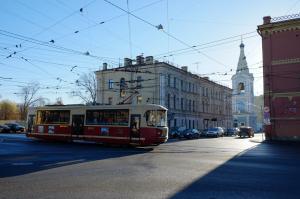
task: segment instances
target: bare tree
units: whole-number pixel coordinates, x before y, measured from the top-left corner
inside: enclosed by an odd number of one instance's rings
[[[21,92],[17,94],[22,98],[22,102],[19,107],[20,111],[20,116],[22,120],[26,120],[27,115],[28,111],[28,108],[37,104],[45,100],[41,97],[37,97],[37,92],[38,92],[40,88],[39,83],[30,83],[26,86],[22,87]]]
[[[91,104],[95,105],[96,104],[97,88],[97,83],[95,74],[92,72],[88,73],[86,73],[80,76],[80,77],[76,82],[77,90],[72,92],[73,96],[76,96],[80,98],[87,104]]]

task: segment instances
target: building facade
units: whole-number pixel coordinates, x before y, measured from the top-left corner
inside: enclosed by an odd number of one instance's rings
[[[231,89],[211,81],[207,78],[203,78],[189,72],[187,66],[183,66],[182,68],[178,68],[168,63],[155,61],[152,56],[146,57],[138,56],[134,64],[131,59],[124,58],[124,66],[107,70],[105,63],[102,71],[95,71],[98,85],[97,103],[102,104],[116,104],[129,103],[136,104],[145,104],[149,103],[162,105],[168,108],[168,123],[169,127],[181,127],[203,129],[215,126],[232,127],[232,118]]]
[[[273,18],[269,17],[271,16],[264,17],[264,23],[258,26],[258,32],[262,38],[263,60],[264,88],[264,115],[266,123],[265,128],[266,138],[274,140],[300,140],[300,80],[299,76],[300,72],[300,18],[299,14]]]
[[[249,126],[256,129],[256,117],[254,101],[254,96],[253,83],[254,79],[253,74],[249,72],[249,68],[248,67],[244,50],[245,45],[242,42],[240,45],[240,54],[237,67],[236,73],[232,77],[232,87],[233,91],[232,95],[233,119],[234,119],[233,124],[235,127],[244,126]]]

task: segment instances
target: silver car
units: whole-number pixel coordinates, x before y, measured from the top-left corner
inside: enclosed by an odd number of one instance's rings
[[[213,128],[209,128],[206,133],[206,136],[209,137],[216,137],[223,136],[224,134],[224,130],[220,127],[215,127]]]

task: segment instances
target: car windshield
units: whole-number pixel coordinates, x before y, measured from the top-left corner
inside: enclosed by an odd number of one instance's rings
[[[250,130],[250,128],[240,128],[240,131],[245,132],[251,131]]]
[[[219,129],[217,128],[210,128],[207,130],[212,131],[217,131]]]

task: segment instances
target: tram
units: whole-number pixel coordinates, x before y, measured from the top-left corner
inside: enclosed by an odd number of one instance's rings
[[[98,143],[102,143],[126,145],[137,145],[141,146],[156,145],[166,142],[168,138],[167,115],[167,109],[163,106],[151,104],[147,104],[145,105],[107,105],[103,106],[71,105],[51,105],[35,108],[34,113],[31,113],[30,117],[30,128],[26,135],[29,137],[52,141],[74,141],[78,140],[83,141],[90,141]]]

